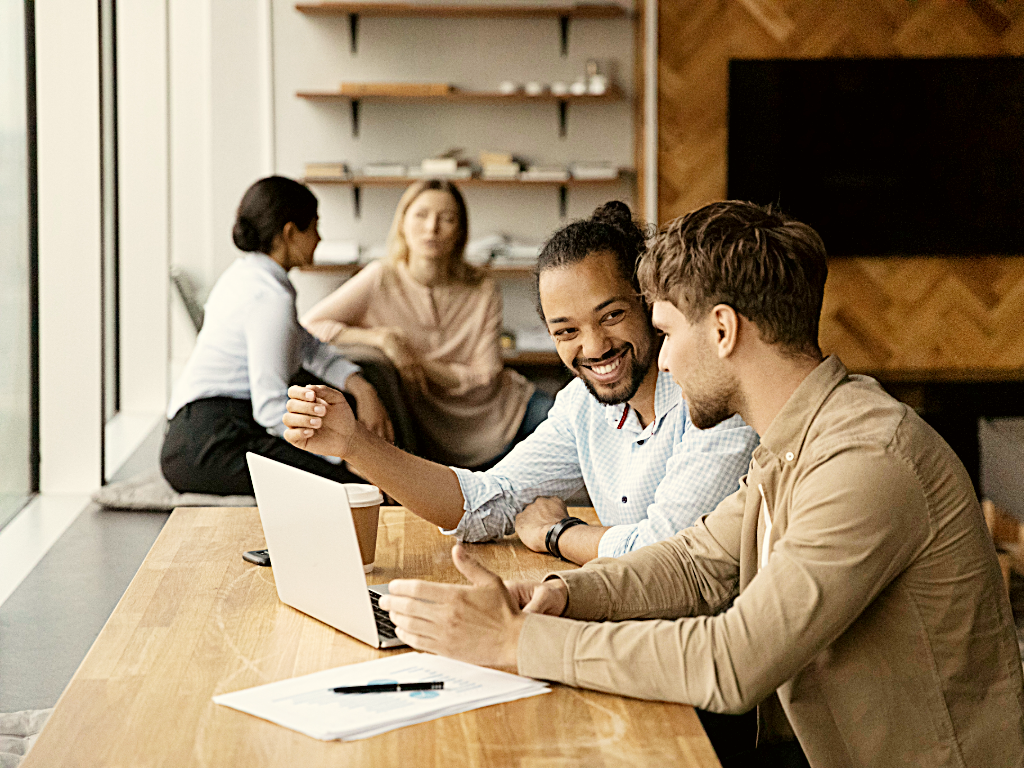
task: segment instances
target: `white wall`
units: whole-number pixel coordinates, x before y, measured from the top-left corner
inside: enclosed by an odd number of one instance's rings
[[[118,2],[118,135],[120,280],[121,410],[126,413],[159,414],[165,409],[168,397],[169,287],[169,155],[168,138],[167,0],[148,2]]]
[[[231,231],[238,202],[248,185],[273,171],[268,78],[270,55],[266,4],[250,0],[171,0],[169,8],[171,264],[192,277],[206,292],[238,253],[231,241]],[[172,379],[177,375],[194,346],[195,334],[180,301],[175,296],[171,303],[171,357]]]
[[[39,226],[41,489],[45,492],[75,492],[96,487],[101,480],[101,307],[99,81],[98,18],[96,3],[55,0],[36,5]]]

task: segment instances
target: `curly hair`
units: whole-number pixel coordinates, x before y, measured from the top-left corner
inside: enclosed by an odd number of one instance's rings
[[[536,278],[538,302],[538,311],[544,320],[544,314],[539,302],[539,277],[544,271],[580,262],[589,254],[597,252],[610,252],[615,255],[618,267],[623,277],[640,293],[637,271],[638,260],[647,250],[646,224],[634,220],[628,206],[620,201],[611,201],[597,208],[589,219],[577,220],[555,232],[543,247],[538,259]]]
[[[813,228],[769,208],[738,200],[711,203],[667,224],[657,233],[638,270],[641,289],[648,302],[667,300],[674,304],[692,323],[702,318],[717,304],[726,304],[755,324],[766,342],[779,345],[796,354],[820,355],[818,340],[819,321],[828,269],[824,243]]]

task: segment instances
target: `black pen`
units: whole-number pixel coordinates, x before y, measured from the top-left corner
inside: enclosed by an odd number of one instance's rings
[[[373,684],[358,686],[348,686],[332,688],[332,692],[342,694],[355,694],[436,690],[443,689],[444,685],[443,681],[433,681],[429,682],[394,683],[378,684]]]

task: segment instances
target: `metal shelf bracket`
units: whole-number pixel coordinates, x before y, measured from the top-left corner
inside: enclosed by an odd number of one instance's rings
[[[561,57],[567,57],[568,53],[569,24],[570,20],[569,16],[565,15],[559,17],[560,25],[560,31],[561,53]]]
[[[351,99],[351,112],[352,134],[353,138],[359,138],[360,99]]]
[[[568,187],[564,184],[559,186],[559,217],[562,219],[566,219],[568,212]]]
[[[558,101],[559,119],[559,137],[563,139],[567,137],[567,125],[568,105],[568,101],[563,99]]]
[[[358,39],[359,17],[359,13],[349,13],[348,16],[349,21],[350,43],[350,51],[352,55],[358,54]]]

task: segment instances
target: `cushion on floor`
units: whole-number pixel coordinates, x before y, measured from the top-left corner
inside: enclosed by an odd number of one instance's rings
[[[110,483],[96,491],[91,497],[94,502],[105,507],[120,509],[146,511],[168,511],[176,507],[196,507],[217,506],[250,507],[256,506],[255,499],[251,496],[231,495],[227,496],[193,493],[179,493],[173,489],[157,469],[140,475],[128,480]]]
[[[0,768],[16,768],[19,764],[34,742],[53,709],[29,710],[11,713],[0,713]]]

